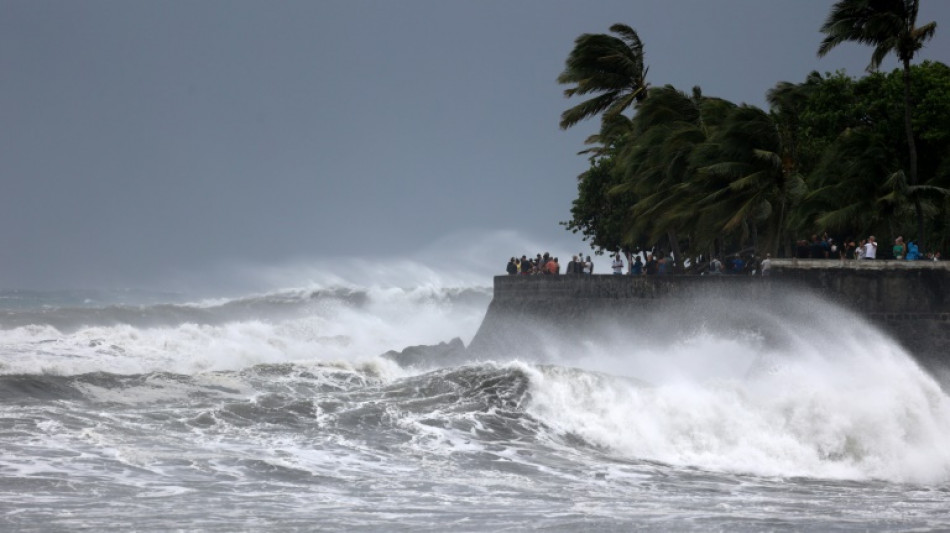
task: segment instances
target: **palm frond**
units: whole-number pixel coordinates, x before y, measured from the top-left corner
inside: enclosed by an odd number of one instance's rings
[[[615,93],[608,93],[585,101],[563,112],[561,116],[560,129],[566,129],[574,125],[583,120],[600,113],[609,108],[612,102],[615,97]]]
[[[646,97],[646,70],[643,60],[643,45],[635,31],[627,25],[615,24],[610,29],[621,37],[605,34],[583,34],[575,40],[575,45],[565,62],[565,68],[557,79],[558,83],[573,85],[564,91],[566,98],[590,94],[600,94],[593,98],[564,112],[560,124],[562,129],[569,128],[585,118],[598,114],[618,115]]]

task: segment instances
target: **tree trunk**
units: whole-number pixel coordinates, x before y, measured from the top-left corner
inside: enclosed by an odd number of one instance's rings
[[[903,59],[904,103],[904,119],[909,155],[909,173],[908,180],[911,186],[918,186],[918,167],[917,154],[914,137],[912,123],[911,82],[910,58]],[[920,250],[923,254],[926,249],[924,219],[919,193],[913,193],[913,199],[917,221],[917,242]]]
[[[758,226],[755,221],[750,218],[747,222],[751,227],[751,231],[752,247],[756,255],[760,249],[758,239]]]
[[[681,253],[675,230],[670,229],[667,234],[669,241],[671,253],[673,254],[674,260],[674,272],[681,275],[684,271],[684,259]]]
[[[779,247],[784,237],[785,232],[784,228],[785,224],[785,219],[787,191],[782,190],[782,196],[779,202],[779,210],[777,224],[775,231],[772,237],[772,241],[769,246],[767,252],[772,254],[774,257],[778,257]],[[784,187],[788,188],[788,179],[786,179]]]

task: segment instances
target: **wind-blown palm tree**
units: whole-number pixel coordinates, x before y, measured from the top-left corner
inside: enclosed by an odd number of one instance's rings
[[[603,113],[605,118],[619,114],[638,101],[642,101],[647,96],[645,77],[648,69],[644,65],[643,45],[637,33],[627,25],[617,23],[609,29],[620,37],[604,34],[584,34],[576,39],[574,48],[567,57],[565,69],[557,78],[559,84],[574,84],[563,92],[566,97],[595,93],[597,95],[561,113],[560,128],[566,129],[589,117]]]
[[[788,167],[785,157],[786,150],[779,129],[772,117],[759,108],[744,105],[734,109],[694,163],[701,165],[704,157],[710,158],[709,164],[699,167],[698,173],[707,177],[706,194],[696,205],[701,209],[719,213],[725,216],[720,223],[724,233],[746,226],[752,231],[754,242],[757,226],[763,222],[767,229],[765,244],[755,247],[775,254],[785,233],[787,208],[802,186],[802,177]]]
[[[826,55],[831,49],[844,42],[856,42],[874,47],[868,70],[876,70],[885,57],[894,52],[902,64],[904,84],[905,129],[909,153],[909,164],[908,181],[912,187],[918,185],[917,155],[911,119],[911,79],[910,62],[927,41],[933,37],[936,29],[936,22],[930,22],[921,26],[916,25],[920,0],[839,0],[833,7],[821,30],[826,36],[820,45],[818,52],[819,57]],[[923,210],[920,198],[915,196],[914,201],[918,227],[918,237],[921,248],[925,248]]]
[[[887,140],[883,135],[868,128],[855,128],[845,132],[828,147],[820,163],[811,176],[811,189],[805,199],[807,216],[814,217],[814,225],[851,236],[879,233],[884,230],[893,232],[898,229],[889,227],[889,223],[900,219],[902,198],[897,198],[893,186],[903,175],[902,171],[895,171],[899,164],[896,154],[887,145]]]
[[[612,194],[632,193],[637,200],[631,207],[626,232],[627,240],[642,235],[655,242],[665,236],[675,257],[683,257],[679,245],[680,238],[686,237],[694,254],[706,249],[721,237],[721,225],[716,223],[718,214],[696,209],[701,187],[692,162],[694,152],[709,139],[722,120],[736,106],[721,99],[705,97],[697,86],[690,96],[670,86],[650,89],[649,97],[637,106],[637,114],[632,121],[632,140],[619,149],[617,157],[617,169],[623,176],[623,182],[611,190]],[[681,268],[683,263],[677,260],[677,269]]]
[[[606,156],[621,147],[631,139],[633,131],[632,126],[632,120],[622,115],[617,114],[607,117],[603,117],[599,133],[589,136],[583,143],[590,147],[577,153],[583,155],[588,154],[593,157]]]
[[[697,102],[670,86],[651,90],[651,96],[640,105],[633,121],[633,138],[618,152],[618,171],[623,174],[624,182],[613,190],[614,195],[633,191],[639,199],[632,207],[626,237],[629,241],[638,235],[645,235],[655,242],[664,234],[667,238],[679,271],[684,264],[679,244],[678,231],[687,227],[686,220],[695,210],[679,210],[674,207],[681,202],[676,193],[685,180],[688,169],[688,156],[694,145],[706,138],[699,129],[700,115]]]
[[[767,92],[767,100],[770,106],[769,115],[775,126],[780,146],[782,176],[777,205],[779,210],[776,222],[776,231],[770,252],[777,255],[779,247],[784,244],[786,255],[791,255],[791,242],[787,233],[789,226],[789,216],[794,210],[794,205],[804,196],[806,189],[802,168],[802,129],[801,116],[805,112],[808,100],[814,92],[814,83],[819,74],[813,72],[804,84],[795,84],[787,82],[780,82],[772,89]]]

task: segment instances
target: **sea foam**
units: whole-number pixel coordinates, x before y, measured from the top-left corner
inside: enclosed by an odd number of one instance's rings
[[[621,335],[588,344],[572,363],[583,368],[584,372],[551,371],[548,367],[533,368],[530,412],[561,433],[577,435],[624,458],[657,461],[673,465],[779,477],[797,476],[941,483],[950,479],[950,397],[894,340],[856,316],[826,303],[800,300],[787,316],[764,318],[776,328],[783,323],[786,335],[768,332],[768,341],[759,335],[764,309],[748,309],[759,318],[757,331],[741,332],[701,327],[682,337],[657,339],[654,331],[627,326]]]

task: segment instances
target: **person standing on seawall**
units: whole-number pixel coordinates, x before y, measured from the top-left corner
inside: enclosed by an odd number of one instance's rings
[[[631,267],[631,275],[638,276],[643,275],[643,264],[639,253],[636,257],[634,262]]]
[[[516,260],[513,256],[508,263],[506,269],[508,275],[517,275],[518,271],[518,267],[516,263]]]
[[[913,240],[906,243],[906,254],[905,256],[906,260],[911,261],[918,260],[922,258],[921,253],[920,255],[918,244]]]
[[[856,259],[856,245],[854,241],[850,238],[845,240],[844,246],[840,249],[840,258],[843,260],[851,260]]]
[[[771,264],[770,254],[766,254],[766,257],[762,261],[760,265],[761,275],[764,277],[770,276],[770,272]]]
[[[877,243],[873,235],[868,238],[868,242],[864,245],[865,251],[863,259],[872,260],[876,258]]]
[[[623,266],[623,262],[619,252],[615,253],[612,265],[613,275],[622,275]]]
[[[655,255],[650,255],[647,260],[645,267],[645,274],[648,276],[652,276],[657,275],[658,269],[658,263]]]
[[[895,260],[899,260],[904,258],[907,254],[907,248],[903,240],[902,236],[899,236],[895,239],[892,251]]]

